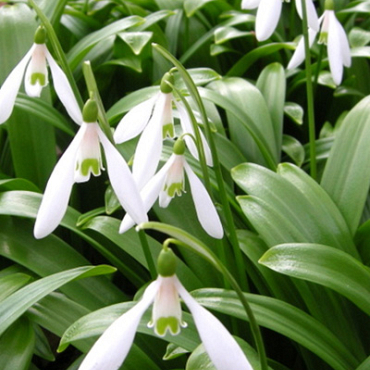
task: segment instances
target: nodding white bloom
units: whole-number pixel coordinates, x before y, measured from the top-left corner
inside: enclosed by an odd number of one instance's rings
[[[350,48],[347,36],[342,26],[335,16],[335,12],[330,6],[330,2],[326,2],[326,7],[328,6],[319,20],[320,24],[322,24],[318,42],[327,44],[327,48],[329,64],[332,77],[336,85],[341,84],[343,73],[343,66],[350,67],[351,63],[351,59]],[[302,37],[287,67],[289,69],[295,68],[301,64],[305,58],[304,41],[303,37]],[[312,46],[318,32],[309,28],[309,45]]]
[[[122,206],[133,219],[138,223],[147,221],[147,216],[140,195],[129,168],[125,160],[101,130],[97,122],[97,106],[95,101],[89,100],[85,105],[83,113],[83,122],[77,134],[55,167],[49,179],[36,219],[34,230],[34,236],[38,239],[47,236],[58,226],[66,211],[70,195],[74,182],[85,182],[89,180],[91,175],[99,176],[103,168],[100,147],[100,143],[103,147],[105,154],[109,178],[113,188]]]
[[[256,17],[256,36],[259,41],[263,41],[269,38],[275,30],[279,20],[282,8],[283,1],[290,2],[290,0],[243,0],[241,5],[242,9],[253,9],[258,7]],[[308,25],[315,30],[319,30],[318,18],[315,7],[312,0],[306,0],[307,15]],[[297,11],[300,17],[302,18],[302,0],[296,0],[295,2]]]
[[[167,72],[162,80],[160,91],[157,95],[139,104],[129,111],[118,124],[114,136],[115,142],[120,143],[131,139],[142,133],[137,145],[134,156],[133,167],[133,175],[140,190],[152,178],[155,173],[159,163],[163,145],[163,139],[167,137],[173,138],[175,135],[173,122],[172,103],[174,101],[171,87],[165,83],[168,79],[173,85],[173,76]],[[183,104],[179,102],[175,102],[179,113],[181,126],[183,133],[188,133],[194,135],[193,127],[189,116]],[[209,147],[202,133],[201,132],[202,143],[204,148],[207,164],[212,166],[212,159]],[[190,137],[186,138],[190,152],[198,159],[198,152]]]
[[[175,143],[174,152],[163,167],[158,172],[144,187],[141,192],[142,198],[147,212],[159,198],[159,206],[164,208],[167,207],[175,195],[181,196],[185,186],[185,172],[190,185],[192,196],[198,219],[204,230],[212,237],[219,239],[223,238],[223,228],[215,207],[208,193],[203,184],[195,174],[187,162],[184,155],[185,145],[181,138]],[[119,232],[123,233],[136,224],[134,221],[127,213],[122,221]]]
[[[10,116],[13,110],[15,100],[24,76],[25,92],[32,97],[39,97],[43,88],[48,84],[48,78],[47,63],[49,65],[53,79],[54,88],[58,96],[68,113],[75,122],[80,125],[82,121],[82,117],[80,109],[71,87],[66,76],[62,70],[57,64],[49,52],[45,44],[46,33],[44,27],[39,27],[35,34],[35,42],[24,57],[12,71],[4,82],[0,90],[0,124],[5,122]]]
[[[117,370],[125,359],[132,345],[136,331],[142,316],[149,306],[154,302],[152,319],[148,327],[154,327],[156,335],[163,336],[168,332],[174,335],[180,333],[180,327],[186,326],[182,320],[181,315],[180,296],[186,304],[192,315],[200,337],[209,356],[215,367],[219,370],[253,370],[251,366],[238,344],[219,320],[197,302],[186,290],[171,269],[165,269],[169,271],[163,275],[159,272],[158,278],[147,287],[141,299],[136,305],[113,322],[92,347],[80,366],[78,370]],[[173,253],[170,249],[164,253]]]

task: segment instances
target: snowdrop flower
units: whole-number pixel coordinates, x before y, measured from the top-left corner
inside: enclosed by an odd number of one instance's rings
[[[39,97],[43,88],[48,84],[48,75],[46,61],[51,69],[55,90],[58,96],[69,114],[74,121],[79,124],[82,122],[81,112],[67,78],[62,70],[57,64],[49,52],[45,44],[46,34],[44,27],[39,27],[35,34],[34,43],[28,52],[12,71],[4,82],[0,90],[0,124],[5,122],[11,115],[18,92],[24,76],[25,92],[32,97]]]
[[[111,184],[122,206],[137,223],[148,221],[140,195],[128,166],[124,159],[103,133],[97,122],[98,111],[96,102],[88,99],[83,111],[83,122],[77,134],[55,167],[47,184],[45,191],[37,216],[34,229],[34,236],[38,239],[47,236],[58,226],[66,211],[70,195],[74,182],[85,182],[89,180],[91,175],[99,176],[103,168],[100,148],[100,144],[103,146],[107,164],[107,169]]]
[[[336,85],[341,84],[343,73],[343,66],[350,67],[351,63],[351,57],[349,43],[345,32],[342,26],[335,16],[335,14],[332,0],[330,0],[325,2],[325,11],[318,21],[322,24],[318,42],[327,44],[328,57],[331,74]],[[289,69],[295,68],[302,63],[305,57],[304,40],[302,37],[287,67]],[[309,44],[311,48],[317,34],[317,31],[309,29]]]
[[[185,144],[182,138],[179,138],[174,145],[174,152],[166,163],[160,170],[145,186],[141,192],[142,198],[147,212],[159,198],[159,206],[164,208],[167,207],[175,195],[181,196],[185,186],[185,172],[189,182],[192,196],[198,219],[204,230],[212,237],[219,239],[223,238],[223,227],[213,203],[208,193],[203,184],[195,174],[187,162],[184,155],[185,149]],[[135,224],[134,220],[127,214],[122,221],[119,232],[122,233],[126,231]]]
[[[181,309],[179,295],[183,300],[191,313],[206,351],[217,370],[253,370],[250,364],[236,341],[218,319],[200,305],[185,289],[175,274],[176,264],[176,259],[171,249],[164,249],[160,254],[158,262],[158,278],[147,287],[140,301],[132,308],[111,324],[93,346],[81,364],[78,370],[117,370],[125,359],[132,345],[136,331],[142,316],[149,306],[154,302],[151,321],[148,327],[153,327],[156,334],[162,337],[168,332],[176,336],[180,331],[180,327],[186,326],[181,317]]]
[[[259,41],[263,41],[269,38],[275,30],[279,20],[282,8],[283,1],[290,2],[290,0],[243,0],[241,5],[242,9],[253,9],[258,7],[256,17],[256,36]],[[310,27],[318,31],[319,28],[318,19],[315,7],[312,0],[306,0],[305,3],[306,3],[308,24]],[[297,11],[300,17],[302,18],[302,0],[296,0],[295,2]]]
[[[163,145],[163,139],[167,137],[173,138],[175,135],[174,131],[172,107],[173,98],[172,89],[167,83],[174,84],[173,77],[170,73],[166,73],[162,80],[159,93],[155,96],[139,104],[129,111],[118,124],[114,136],[115,142],[120,143],[131,139],[142,133],[137,145],[134,156],[133,167],[133,175],[140,190],[152,178],[155,173],[159,163]],[[176,105],[180,116],[180,121],[183,133],[195,134],[190,119],[185,107],[177,101]],[[209,147],[202,133],[201,132],[202,143],[205,151],[207,164],[212,166],[212,159]],[[198,159],[198,153],[190,138],[186,138],[189,147],[189,151]]]

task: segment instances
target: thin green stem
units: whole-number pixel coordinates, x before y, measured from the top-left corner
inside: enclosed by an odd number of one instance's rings
[[[109,140],[114,144],[115,144],[110,126],[107,120],[106,115],[105,109],[101,98],[99,92],[94,74],[91,65],[90,61],[84,61],[82,68],[85,80],[89,94],[90,99],[94,99],[97,103],[99,112],[98,114],[99,122],[101,128]]]
[[[161,46],[157,44],[153,44],[153,46],[157,51],[174,65],[181,75],[188,89],[190,94],[196,103],[198,107],[206,133],[212,155],[214,172],[215,172],[218,189],[225,218],[230,241],[233,249],[237,277],[243,289],[247,290],[247,283],[244,262],[236,232],[234,221],[227,195],[225,187],[220,163],[218,157],[216,146],[213,138],[212,131],[210,126],[205,108],[197,88],[186,69],[184,67],[174,56]]]
[[[81,109],[82,109],[84,103],[76,83],[71,70],[67,61],[66,56],[61,46],[58,38],[51,23],[42,11],[34,1],[35,0],[28,0],[30,5],[35,11],[37,15],[40,19],[47,32],[49,40],[52,46],[55,53],[56,57],[60,64],[71,86],[73,92]]]
[[[317,179],[316,147],[315,119],[314,112],[314,98],[313,94],[312,73],[311,58],[309,41],[308,26],[307,14],[306,1],[302,0],[303,29],[303,33],[305,50],[305,60],[306,82],[307,106],[308,123],[309,137],[310,159],[310,174],[313,179]]]
[[[148,266],[149,271],[152,279],[154,280],[157,276],[157,273],[156,266],[151,253],[147,239],[146,234],[144,230],[140,229],[139,231],[138,229],[138,233],[143,250]]]

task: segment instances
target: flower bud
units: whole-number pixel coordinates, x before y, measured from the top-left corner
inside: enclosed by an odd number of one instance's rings
[[[157,260],[157,270],[159,275],[163,277],[169,277],[174,275],[176,271],[176,267],[177,263],[175,254],[173,252],[170,248],[163,248],[160,253]]]

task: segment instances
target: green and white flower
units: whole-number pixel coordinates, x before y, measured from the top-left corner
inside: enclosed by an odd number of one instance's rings
[[[174,335],[180,334],[181,327],[187,326],[182,320],[180,296],[191,312],[200,337],[209,356],[217,370],[253,370],[251,366],[238,344],[219,320],[197,302],[187,291],[178,279],[174,271],[170,268],[168,272],[161,276],[160,268],[158,278],[147,287],[140,301],[132,308],[112,323],[92,347],[80,366],[78,370],[117,370],[125,359],[132,345],[136,331],[142,316],[154,301],[152,319],[148,326],[154,328],[156,334],[163,336],[168,332]],[[166,253],[173,253],[169,249]]]
[[[142,198],[147,212],[159,198],[159,206],[164,208],[168,206],[171,201],[176,195],[180,196],[185,188],[185,172],[189,183],[191,192],[198,219],[204,230],[212,237],[219,239],[223,238],[223,228],[213,202],[203,184],[195,174],[186,160],[184,155],[185,147],[183,139],[179,138],[175,144],[173,153],[166,163],[158,172],[144,187],[141,192]],[[121,234],[136,224],[129,214],[126,214],[119,229]]]
[[[48,77],[47,64],[49,65],[53,79],[54,88],[58,96],[71,118],[79,125],[82,123],[82,117],[80,109],[71,87],[65,74],[52,57],[45,44],[46,35],[44,27],[39,27],[35,34],[34,44],[5,80],[0,90],[0,124],[5,122],[10,116],[13,110],[14,103],[24,77],[25,92],[32,97],[39,97],[43,88],[48,84]]]
[[[290,2],[290,0],[243,0],[241,5],[242,9],[257,9],[255,29],[256,27],[256,36],[259,41],[267,40],[274,32],[278,23],[281,13],[283,1]],[[315,30],[319,29],[317,13],[312,0],[306,0],[307,16],[309,26]],[[302,0],[295,0],[296,8],[299,15],[302,19]]]
[[[58,226],[66,211],[72,187],[75,182],[85,182],[89,180],[91,175],[99,176],[103,168],[101,155],[100,144],[104,147],[107,166],[107,170],[111,184],[122,206],[131,217],[138,223],[147,221],[147,217],[142,200],[129,168],[125,160],[101,130],[97,122],[97,109],[95,101],[89,100],[85,105],[83,113],[83,122],[77,134],[55,167],[48,181],[40,207],[38,212],[34,229],[34,236],[39,239],[48,235]]]

